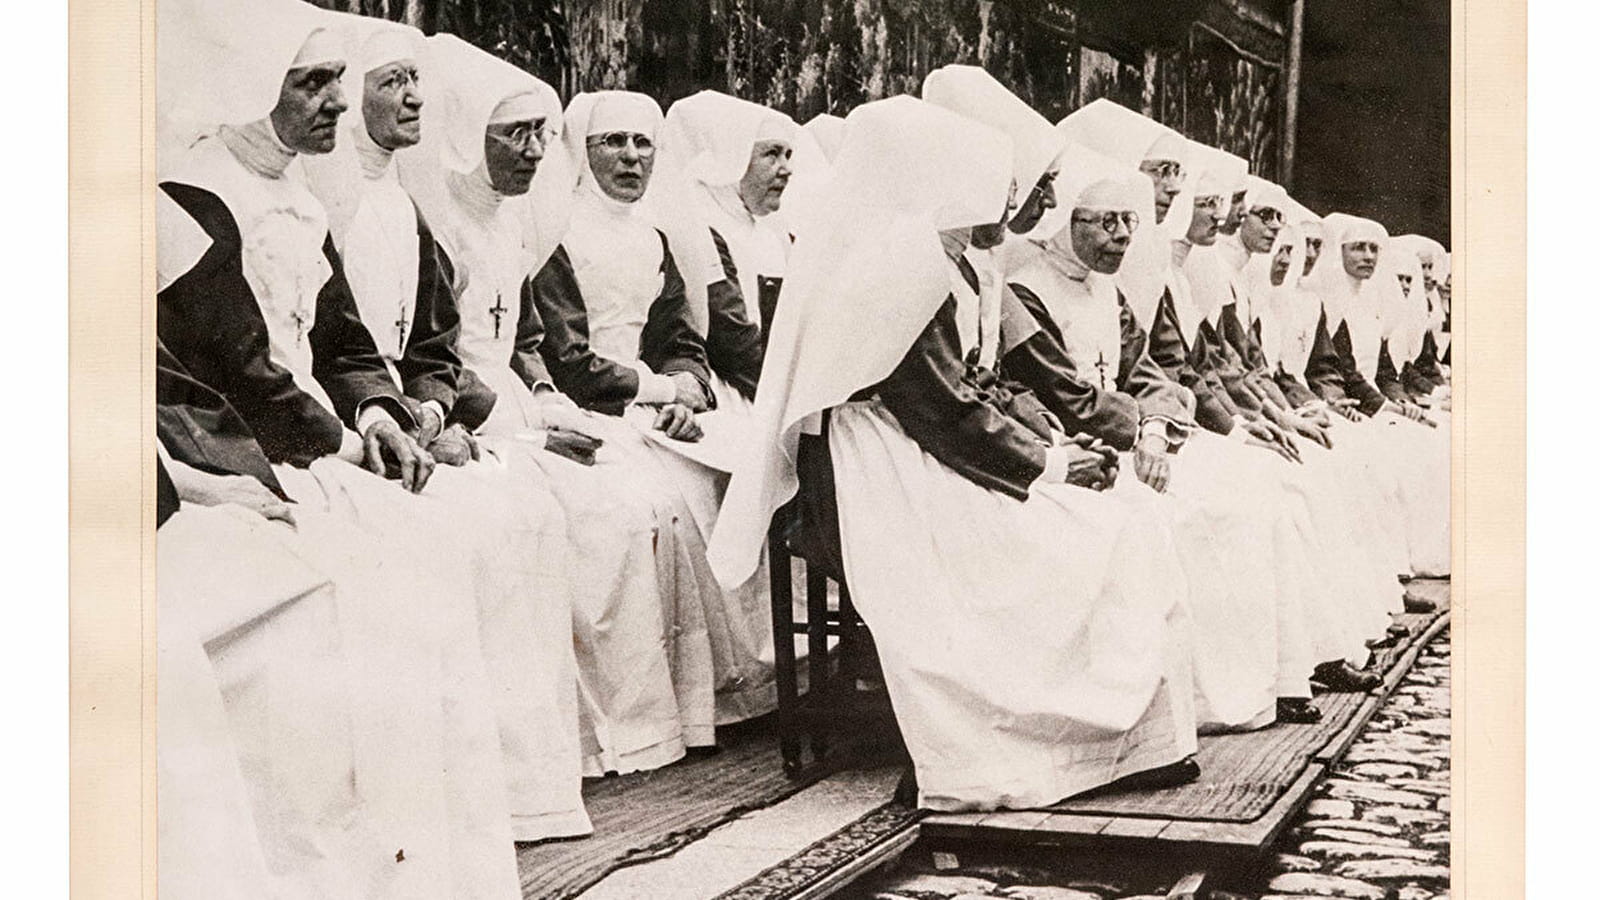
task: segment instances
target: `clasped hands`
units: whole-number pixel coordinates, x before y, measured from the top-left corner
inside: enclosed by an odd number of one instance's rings
[[[1055,481],[1096,490],[1104,490],[1114,485],[1119,467],[1119,459],[1116,449],[1089,435],[1079,434],[1063,438],[1059,444],[1045,448],[1046,461],[1045,470],[1049,474],[1048,481]]]
[[[704,412],[709,407],[703,386],[699,380],[687,372],[680,372],[670,375],[676,389],[675,400],[660,407],[652,426],[655,430],[663,431],[670,438],[694,443],[703,437],[703,430],[695,418],[695,413]]]

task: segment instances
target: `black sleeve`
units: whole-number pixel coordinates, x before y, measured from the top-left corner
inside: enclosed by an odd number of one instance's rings
[[[558,247],[531,283],[531,295],[545,334],[537,347],[555,386],[582,407],[617,415],[638,395],[639,375],[634,369],[600,357],[589,344],[587,314],[569,257],[564,247]]]
[[[1195,366],[1189,350],[1185,345],[1170,291],[1164,290],[1146,340],[1147,354],[1170,377],[1189,390],[1195,396],[1195,420],[1201,426],[1216,433],[1227,434],[1235,427],[1229,406],[1219,396],[1212,384]]]
[[[326,391],[339,417],[345,424],[354,427],[357,414],[367,403],[376,403],[389,412],[403,428],[414,428],[416,424],[360,316],[330,235],[324,242],[324,253],[332,267],[332,273],[318,295],[315,321],[309,335],[313,357],[313,375]]]
[[[280,496],[285,496],[266,455],[249,426],[222,394],[194,378],[179,360],[158,337],[156,349],[156,426],[158,439],[171,457],[196,469],[218,475],[241,475],[253,477]]]
[[[1273,375],[1274,382],[1283,393],[1292,406],[1297,408],[1318,399],[1317,395],[1302,381],[1280,367]]]
[[[1203,360],[1202,367],[1216,376],[1215,384],[1220,384],[1233,406],[1238,409],[1250,412],[1260,412],[1261,403],[1245,383],[1245,371],[1243,361],[1234,348],[1225,340],[1217,327],[1208,322],[1202,322],[1197,332],[1195,352]]]
[[[193,186],[166,182],[160,187],[204,228],[214,243],[193,267],[157,294],[157,329],[160,341],[191,376],[222,394],[253,431],[269,461],[302,466],[339,450],[344,432],[340,420],[296,385],[290,372],[272,361],[265,322],[242,269],[240,234],[231,213],[216,195]]]
[[[1267,368],[1266,360],[1256,337],[1255,330],[1242,322],[1238,315],[1238,304],[1234,302],[1224,307],[1220,318],[1224,338],[1237,355],[1246,369],[1253,371]]]
[[[510,366],[531,392],[540,381],[556,385],[541,353],[541,349],[546,339],[546,330],[536,301],[533,279],[524,280],[520,294],[520,307],[516,338]]]
[[[661,237],[663,255],[662,262],[663,288],[651,305],[640,338],[640,359],[655,372],[668,375],[683,372],[693,375],[700,383],[708,400],[712,400],[705,342],[692,324],[683,281],[663,233]]]
[[[764,352],[764,342],[762,328],[748,319],[746,299],[742,294],[736,266],[724,238],[714,229],[710,229],[712,238],[718,252],[725,278],[707,287],[709,317],[705,345],[708,366],[744,396],[753,399],[759,380]]]
[[[420,402],[434,401],[441,405],[447,416],[456,401],[457,386],[462,365],[456,349],[460,327],[459,313],[452,288],[453,268],[419,213],[417,219],[419,255],[419,275],[411,328],[403,356],[396,364],[406,395]]]
[[[1410,398],[1401,377],[1401,373],[1397,371],[1390,353],[1387,338],[1380,343],[1378,366],[1373,383],[1384,397],[1397,403],[1408,402]]]
[[[964,381],[965,366],[961,358],[955,299],[949,296],[892,373],[874,389],[904,430],[924,451],[979,486],[1025,500],[1030,486],[1044,470],[1045,445],[1026,428],[996,408],[988,396]]]
[[[1136,441],[1139,427],[1139,407],[1134,398],[1117,391],[1103,391],[1078,378],[1074,365],[1062,346],[1060,329],[1038,296],[1025,285],[1011,282],[1012,292],[1041,328],[1008,351],[1000,361],[1001,373],[1026,387],[1058,418],[1069,433],[1078,432],[1092,435],[1121,450],[1130,450]]]
[[[1166,374],[1148,354],[1148,335],[1138,322],[1119,290],[1120,357],[1117,389],[1138,401],[1140,418],[1159,416],[1183,426],[1193,424],[1193,394]]]
[[[1424,335],[1422,350],[1417,359],[1413,361],[1411,379],[1408,384],[1416,394],[1426,394],[1447,382],[1439,365],[1439,358],[1436,340],[1431,330]]]
[[[158,530],[180,507],[180,502],[177,492],[168,472],[165,468],[163,461],[158,456],[155,485],[156,505],[156,526]]]
[[[1347,323],[1342,322],[1333,335],[1331,343],[1334,349],[1345,393],[1358,401],[1358,410],[1369,416],[1374,415],[1384,404],[1385,398],[1361,373],[1354,357],[1352,341]]]
[[[1304,373],[1307,384],[1318,396],[1327,401],[1348,399],[1344,386],[1344,378],[1338,353],[1334,346],[1328,326],[1326,311],[1324,309],[1319,317],[1316,333]]]
[[[470,431],[476,431],[487,421],[497,400],[496,393],[469,368],[463,368],[459,383],[456,402],[451,411],[447,424],[460,424]]]

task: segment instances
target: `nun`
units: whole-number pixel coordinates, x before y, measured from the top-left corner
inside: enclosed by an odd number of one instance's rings
[[[515,897],[517,884],[505,787],[488,679],[467,618],[394,616],[394,604],[421,604],[432,593],[450,590],[451,560],[424,568],[389,559],[385,542],[335,515],[288,501],[272,466],[244,420],[225,397],[193,377],[158,339],[156,365],[158,486],[157,579],[161,889],[174,897],[275,896]],[[206,240],[197,223],[184,235],[180,210],[158,217],[163,253]],[[395,853],[409,851],[411,865],[399,866]]]
[[[920,805],[939,810],[1034,808],[1107,784],[1173,784],[1197,777],[1189,625],[1181,602],[1183,573],[1165,525],[1090,488],[1107,484],[1113,458],[1070,441],[1000,383],[992,371],[1000,337],[959,260],[975,229],[1003,233],[1013,182],[1012,148],[1004,134],[915,98],[902,96],[863,105],[850,114],[825,205],[830,217],[798,235],[755,406],[762,437],[734,477],[712,546],[711,560],[724,584],[741,584],[755,573],[770,516],[800,488],[795,457],[802,431],[820,432],[834,480],[840,557],[858,609],[874,633],[896,715],[913,761]]]
[[[650,187],[663,117],[656,102],[642,93],[603,91],[575,96],[566,110],[554,192],[565,198],[571,210],[562,227],[552,233],[554,250],[530,283],[529,298],[546,331],[538,347],[554,387],[594,414],[605,440],[651,471],[676,504],[683,552],[689,571],[677,581],[679,614],[699,616],[704,623],[697,645],[678,635],[680,651],[694,656],[678,669],[696,673],[696,682],[679,684],[680,710],[691,746],[714,745],[714,728],[769,712],[776,704],[769,590],[763,580],[727,590],[714,578],[705,555],[735,458],[743,451],[751,416],[745,407],[719,407],[706,350],[670,240],[653,222],[641,202]]]
[[[543,328],[528,294],[527,282],[538,260],[519,203],[560,203],[560,199],[536,194],[545,141],[555,139],[560,109],[552,89],[528,74],[448,34],[428,38],[428,59],[437,69],[425,108],[423,144],[400,157],[401,181],[438,237],[438,253],[451,273],[459,354],[477,387],[466,403],[486,460],[506,484],[495,503],[517,505],[506,492],[541,488],[554,494],[568,525],[545,565],[566,567],[565,594],[572,599],[572,617],[566,629],[577,649],[583,773],[591,775],[652,769],[679,759],[686,751],[666,635],[674,578],[673,508],[649,483],[649,473],[611,451],[596,437],[599,423],[553,387],[538,350]]]
[[[168,157],[162,191],[205,236],[207,244],[171,241],[158,257],[157,330],[174,359],[233,403],[261,444],[287,497],[383,537],[385,557],[424,560],[450,589],[416,576],[418,601],[404,605],[406,625],[456,640],[455,621],[476,622],[471,648],[446,643],[451,659],[476,657],[496,681],[495,701],[507,765],[499,787],[535,833],[555,818],[576,834],[589,829],[579,793],[576,709],[571,700],[570,641],[527,631],[538,618],[526,605],[541,593],[523,564],[504,555],[510,536],[497,532],[492,517],[443,496],[422,492],[434,463],[413,436],[418,423],[363,325],[328,230],[326,212],[305,186],[299,156],[332,151],[338,137],[338,119],[349,108],[340,85],[347,49],[321,12],[298,4],[214,5],[195,12],[178,3],[187,24],[173,27],[168,62],[181,76],[165,78],[167,128],[200,126],[198,140]],[[527,742],[550,750],[535,764],[518,749]],[[397,467],[406,491],[385,482],[380,472]],[[215,93],[210,86],[224,80],[237,89]],[[411,572],[423,566],[396,566],[394,572]],[[174,212],[169,231],[182,231]]]
[[[1449,431],[1439,428],[1417,406],[1402,406],[1385,397],[1375,386],[1383,343],[1384,310],[1400,292],[1399,272],[1400,254],[1391,250],[1388,232],[1378,222],[1336,212],[1325,219],[1325,247],[1306,283],[1321,301],[1322,317],[1305,374],[1309,387],[1358,427],[1342,429],[1366,445],[1368,459],[1381,460],[1400,482],[1410,576],[1446,576],[1450,570],[1449,507]],[[1407,608],[1420,608],[1426,602],[1407,597]]]
[[[1417,255],[1422,274],[1423,291],[1421,297],[1426,303],[1425,325],[1422,330],[1420,349],[1414,359],[1400,361],[1404,371],[1402,378],[1409,393],[1422,406],[1435,406],[1449,398],[1449,383],[1441,367],[1440,359],[1439,338],[1446,316],[1441,290],[1442,283],[1448,276],[1449,258],[1442,245],[1433,239],[1418,235],[1404,235],[1395,239],[1397,243]]]
[[[686,297],[703,334],[717,409],[749,408],[759,382],[765,342],[785,270],[792,235],[779,215],[790,178],[799,129],[787,116],[762,106],[708,89],[675,102],[666,114],[646,202],[658,227],[665,233],[685,280]]]
[[[1060,175],[1056,160],[1065,142],[1047,120],[982,68],[968,65],[947,65],[929,73],[923,83],[922,96],[924,100],[998,129],[1012,138],[1014,155],[1014,175],[1020,192],[1027,192],[1007,225],[1013,234],[1027,234],[1057,202],[1053,184]]]
[[[1309,577],[1284,492],[1258,477],[1231,477],[1251,462],[1196,428],[1192,396],[1147,355],[1147,336],[1113,280],[1143,214],[1151,215],[1149,184],[1138,171],[1072,144],[1061,163],[1071,175],[1062,186],[1063,215],[1047,217],[1029,241],[1031,253],[1008,277],[1009,284],[1050,340],[1045,352],[1014,350],[1004,360],[1005,369],[1036,389],[1044,403],[1070,423],[1070,401],[1061,401],[1058,387],[1076,374],[1129,413],[1124,431],[1137,439],[1109,437],[1126,454],[1118,493],[1134,502],[1157,502],[1173,520],[1188,577],[1188,599],[1196,629],[1195,669],[1197,716],[1202,731],[1248,729],[1276,722],[1315,722],[1321,714],[1309,700],[1314,648],[1308,628],[1320,621],[1303,608]],[[1197,450],[1184,452],[1192,437]]]
[[[1294,535],[1275,547],[1273,568],[1295,594],[1281,601],[1298,604],[1310,623],[1307,627],[1316,682],[1332,690],[1366,690],[1377,676],[1361,670],[1368,656],[1365,640],[1384,634],[1386,622],[1373,597],[1399,597],[1391,574],[1387,585],[1376,582],[1380,568],[1333,566],[1353,527],[1346,521],[1349,508],[1328,478],[1312,478],[1301,467],[1241,453],[1202,434],[1190,442],[1185,471],[1212,471],[1208,478],[1262,498],[1269,523],[1287,514]],[[1170,241],[1159,226],[1148,234],[1170,247],[1166,256],[1138,246],[1145,229],[1135,232],[1121,264],[1118,283],[1131,292],[1147,292],[1128,303],[1130,310],[1151,309],[1146,347],[1152,360],[1195,395],[1195,422],[1207,431],[1271,450],[1298,464],[1301,450],[1258,412],[1251,415],[1236,404],[1223,376],[1237,377],[1236,358],[1220,335],[1220,306],[1232,287],[1197,294],[1208,304],[1203,309],[1187,277],[1191,249],[1213,245],[1221,231],[1223,201],[1233,182],[1228,160],[1197,145],[1187,155],[1195,178],[1173,204],[1191,214],[1183,238]],[[1136,142],[1123,158],[1137,154],[1143,139],[1134,132]],[[1220,266],[1206,269],[1207,276],[1222,279]],[[1128,272],[1129,267],[1153,267],[1148,271]],[[1262,403],[1253,391],[1241,396]],[[1279,671],[1297,671],[1287,662]]]

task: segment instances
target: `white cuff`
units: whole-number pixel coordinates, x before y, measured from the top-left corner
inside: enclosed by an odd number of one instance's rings
[[[1032,485],[1064,483],[1070,468],[1071,461],[1070,452],[1063,447],[1044,447],[1045,461],[1043,471],[1034,481]]]
[[[1235,415],[1233,418],[1234,426],[1227,436],[1230,439],[1242,444],[1250,438],[1250,434],[1245,427],[1248,421],[1243,415]]]
[[[677,387],[672,377],[653,373],[641,373],[638,391],[633,402],[641,404],[664,404],[674,402],[677,396]]]
[[[340,446],[335,455],[342,460],[359,466],[364,458],[364,443],[362,437],[352,430],[344,429]]]
[[[1147,436],[1154,434],[1163,438],[1167,444],[1169,450],[1174,450],[1183,445],[1191,429],[1168,417],[1162,416],[1150,416],[1141,422],[1138,436],[1140,440]]]
[[[356,430],[360,435],[364,435],[371,426],[378,422],[385,421],[398,427],[398,424],[390,413],[381,406],[375,403],[368,403],[357,413]]]

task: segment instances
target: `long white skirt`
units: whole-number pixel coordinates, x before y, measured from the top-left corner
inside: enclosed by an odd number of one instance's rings
[[[848,403],[834,410],[830,435],[845,569],[858,610],[873,632],[898,720],[916,767],[923,806],[943,810],[1040,807],[1138,771],[1178,762],[1196,750],[1189,624],[1181,601],[1187,585],[1165,524],[1114,498],[1064,485],[1038,488],[1026,503],[980,488],[925,454],[879,403]]]
[[[164,898],[318,897],[346,891],[361,880],[351,869],[360,803],[355,790],[348,673],[340,654],[334,588],[329,579],[266,533],[267,522],[240,508],[182,507],[157,533],[157,658],[159,890]],[[248,695],[268,702],[229,710],[224,689],[236,700]],[[222,657],[219,668],[205,648],[214,638]]]
[[[498,724],[502,803],[509,808],[512,836],[519,841],[589,833],[590,825],[582,804],[575,659],[572,648],[570,599],[546,544],[553,502],[538,497],[526,482],[511,490],[512,481],[484,469],[439,467],[425,492],[415,495],[356,466],[325,458],[305,470],[276,467],[280,481],[296,503],[323,510],[380,538],[386,559],[405,558],[412,568],[426,571],[435,589],[414,604],[395,604],[388,612],[409,614],[415,621],[451,634],[445,626],[460,618],[475,638],[470,649],[455,642],[446,643],[445,674],[448,684],[458,678],[457,668],[486,667],[490,686],[487,709]],[[462,715],[477,715],[479,708],[465,705]]]
[[[1166,494],[1158,494],[1138,480],[1131,452],[1123,454],[1114,497],[1149,508],[1149,513],[1168,516],[1188,587],[1185,597],[1194,629],[1194,674],[1196,718],[1200,732],[1259,728],[1274,722],[1278,696],[1309,696],[1310,660],[1292,638],[1304,639],[1298,604],[1281,610],[1285,594],[1276,587],[1290,580],[1273,551],[1276,527],[1288,527],[1273,511],[1273,500],[1248,484],[1227,485],[1216,473],[1217,444],[1198,434],[1199,445],[1170,458],[1171,477]]]
[[[685,747],[668,656],[668,607],[674,582],[671,510],[655,498],[648,482],[613,451],[602,446],[594,466],[582,465],[543,450],[545,432],[510,426],[480,440],[485,449],[510,469],[513,480],[539,484],[549,491],[564,514],[564,532],[552,550],[563,562],[572,609],[571,629],[576,650],[582,772],[586,775],[654,769],[683,757]]]
[[[1317,662],[1346,661],[1355,666],[1365,666],[1369,653],[1365,642],[1385,634],[1390,604],[1398,605],[1400,583],[1382,562],[1377,531],[1363,509],[1363,495],[1328,451],[1299,440],[1303,462],[1295,464],[1263,448],[1248,448],[1255,456],[1254,476],[1264,478],[1285,496],[1288,512],[1294,524],[1308,577],[1303,583],[1302,603],[1312,656]]]
[[[622,418],[610,417],[602,426],[608,445],[629,464],[646,473],[660,496],[674,508],[675,609],[679,626],[673,634],[674,674],[685,737],[690,746],[714,745],[715,727],[769,713],[776,705],[769,585],[764,561],[755,576],[736,589],[726,589],[715,579],[705,553],[729,479],[727,472],[743,436],[738,409],[718,410],[701,416],[707,437],[696,443],[673,442],[652,429],[655,410],[633,406]]]
[[[426,568],[384,557],[385,543],[343,520],[300,506],[294,531],[234,508],[181,510],[158,534],[159,630],[171,627],[165,659],[185,662],[170,690],[177,698],[205,696],[200,666],[209,663],[271,879],[255,896],[397,898],[518,896],[518,884],[505,798],[505,783],[489,689],[470,618],[445,612],[427,616],[396,615],[398,610],[427,608],[443,587]],[[285,594],[284,579],[301,572],[328,573],[333,582],[253,617],[217,614],[255,595]],[[213,707],[204,741],[214,748],[221,736]],[[202,641],[203,664],[184,636]]]
[[[1391,536],[1391,545],[1404,548],[1401,573],[1422,576],[1449,576],[1451,549],[1451,425],[1449,412],[1437,410],[1428,413],[1439,425],[1434,429],[1385,411],[1363,422],[1336,421],[1333,436],[1336,451],[1348,447],[1372,473],[1371,479],[1387,484],[1392,503],[1399,507],[1399,536]]]

